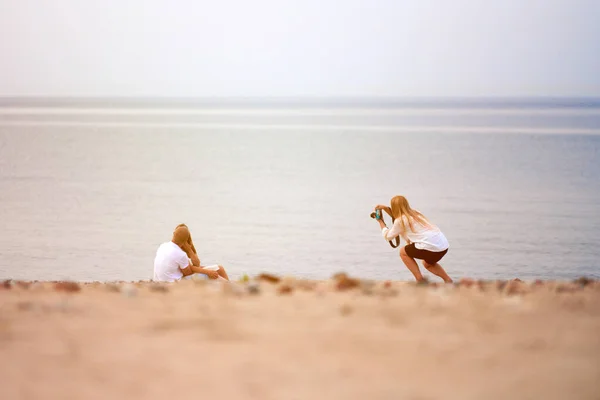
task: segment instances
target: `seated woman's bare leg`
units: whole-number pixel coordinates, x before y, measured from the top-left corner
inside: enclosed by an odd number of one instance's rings
[[[219,265],[218,274],[223,278],[227,280],[229,280],[229,278],[223,266]]]

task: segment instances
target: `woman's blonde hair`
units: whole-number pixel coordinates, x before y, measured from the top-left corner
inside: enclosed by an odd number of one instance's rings
[[[410,227],[410,230],[414,230],[414,221],[415,221],[425,226],[430,227],[432,226],[425,216],[418,211],[411,208],[407,199],[403,196],[396,196],[391,199],[392,219],[400,219],[404,233],[407,229],[406,222],[408,223],[408,227]]]

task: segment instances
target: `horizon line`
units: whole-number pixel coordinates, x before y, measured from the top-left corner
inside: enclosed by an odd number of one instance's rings
[[[239,106],[248,107],[258,106],[287,107],[309,107],[322,106],[335,108],[340,106],[347,107],[420,107],[424,108],[441,107],[465,107],[484,108],[499,107],[512,108],[516,107],[581,108],[600,108],[600,97],[588,96],[575,97],[569,96],[418,96],[277,96],[215,96],[205,97],[145,96],[140,97],[130,96],[117,96],[111,97],[103,96],[0,96],[0,107],[50,107],[54,108],[67,107],[79,108],[84,107],[96,107],[100,106],[112,108],[117,107],[163,107],[167,108],[180,106],[207,107]]]

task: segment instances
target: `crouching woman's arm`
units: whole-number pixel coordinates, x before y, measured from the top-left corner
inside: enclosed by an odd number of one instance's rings
[[[378,220],[378,221],[382,230],[382,235],[386,241],[390,241],[399,236],[403,237],[404,232],[403,231],[401,221],[400,219],[395,220],[393,225],[391,229],[387,227],[383,219]]]

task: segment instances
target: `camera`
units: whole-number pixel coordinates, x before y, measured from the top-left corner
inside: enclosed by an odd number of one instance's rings
[[[377,220],[380,220],[382,216],[380,210],[376,210],[370,214],[370,217]]]

